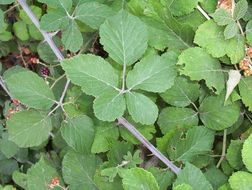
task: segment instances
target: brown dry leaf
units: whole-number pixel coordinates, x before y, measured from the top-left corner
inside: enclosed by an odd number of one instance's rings
[[[232,2],[234,1],[230,0],[218,0],[218,3],[217,8],[222,8],[228,11],[228,12],[232,12],[232,7],[233,9]]]

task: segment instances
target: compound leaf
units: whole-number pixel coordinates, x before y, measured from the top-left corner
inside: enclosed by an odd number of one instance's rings
[[[134,16],[123,10],[122,10],[117,14],[109,18],[101,25],[100,29],[101,43],[103,44],[104,48],[109,54],[110,57],[118,63],[122,65],[130,65],[137,61],[144,53],[147,48],[148,35],[147,34],[147,29],[144,23],[138,18]]]

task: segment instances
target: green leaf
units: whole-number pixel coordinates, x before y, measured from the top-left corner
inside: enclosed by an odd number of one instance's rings
[[[186,163],[186,165],[184,169],[179,173],[176,180],[173,184],[174,188],[175,187],[178,185],[185,183],[191,185],[192,189],[198,190],[199,189],[209,190],[213,190],[212,186],[211,185],[207,180],[203,174],[198,168],[193,165],[189,163]]]
[[[14,0],[0,0],[0,4],[7,5],[5,4],[10,4],[16,1]]]
[[[63,186],[64,186],[63,180],[61,178],[58,173],[56,169],[54,168],[42,157],[39,161],[28,170],[27,175],[27,189],[30,190],[34,189],[39,190],[48,190],[48,184],[52,181],[54,177],[58,177],[60,181],[60,185]],[[54,189],[56,190],[60,190],[59,186]]]
[[[2,176],[6,175],[11,176],[14,171],[19,169],[19,167],[17,161],[14,159],[3,159],[3,157],[0,161],[0,172]]]
[[[131,168],[133,169],[123,170],[120,172],[120,176],[124,179],[122,179],[123,186],[125,190],[135,190],[140,188],[146,190],[158,190],[160,189],[153,175],[149,172],[141,168]]]
[[[33,25],[33,23],[25,11],[23,9],[19,11],[19,16],[21,20],[25,22],[25,23],[29,25]],[[31,11],[32,11],[37,18],[40,19],[40,18],[42,14],[42,9],[40,7],[32,5],[33,6],[30,6]]]
[[[47,6],[48,6],[55,9],[59,9],[63,11],[69,12],[71,10],[72,6],[72,0],[55,0],[53,1],[49,0],[38,0],[39,2],[47,4]]]
[[[138,63],[135,65],[133,70],[128,73],[127,78],[127,87],[128,87],[130,91],[131,89],[135,90],[139,89],[148,91],[153,92],[163,92],[172,86],[174,82],[174,80],[177,74],[174,64],[166,61],[165,57],[161,57],[156,55],[151,55],[153,56],[148,56],[144,58]]]
[[[204,99],[204,100],[200,106],[199,110],[200,114],[200,118],[204,125],[209,128],[215,130],[223,130],[230,127],[238,120],[240,113],[240,108],[238,104],[236,103],[231,104],[224,106],[224,93],[220,94],[222,95],[216,96],[210,96]]]
[[[231,140],[231,142],[227,150],[226,158],[229,163],[234,169],[239,170],[242,166],[243,165],[242,160],[241,151],[243,143],[241,140]]]
[[[234,22],[234,21],[230,12],[229,13],[226,9],[220,8],[219,9],[215,9],[217,10],[212,14],[211,15],[216,23],[221,26],[227,25],[233,22]]]
[[[95,190],[99,189],[94,182],[93,178],[95,174],[96,169],[100,161],[93,155],[84,155],[72,152],[68,152],[64,157],[62,164],[63,166],[62,171],[63,169],[63,177],[65,182],[68,183],[71,190],[78,190],[80,189],[85,190]]]
[[[86,24],[92,28],[97,29],[100,27],[100,26],[105,20],[106,19],[114,14],[114,11],[109,7],[103,4],[101,4],[97,2],[88,2],[78,6],[76,9],[75,18],[76,19]]]
[[[74,118],[70,118],[63,122],[61,129],[61,134],[63,138],[67,143],[70,147],[72,147],[75,151],[80,153],[87,154],[91,152],[91,148],[94,138],[94,129],[92,120],[88,117],[84,115],[83,116],[79,116]]]
[[[180,0],[173,1],[175,0],[166,0],[167,4],[167,5],[169,9],[172,13],[172,14],[176,16],[180,16],[183,15],[188,14],[193,11],[193,9],[197,6],[198,2],[203,1],[201,0],[190,0],[186,1]]]
[[[245,47],[244,49],[245,44],[245,40],[243,36],[241,35],[236,35],[236,37],[229,40],[229,42],[226,49],[227,54],[230,59],[232,64],[236,64],[240,62],[245,56]]]
[[[198,126],[200,127],[194,127],[188,130],[186,134],[182,133],[179,131],[173,135],[173,136],[169,141],[167,145],[167,152],[171,159],[173,160],[186,162],[187,161],[193,161],[197,155],[203,155],[211,152],[212,146],[213,146],[214,138],[215,133],[211,130],[208,129],[204,127]]]
[[[43,16],[41,19],[40,24],[41,29],[51,32],[51,31],[55,31],[59,29],[66,28],[64,27],[69,26],[69,21],[70,21],[68,17],[65,12],[59,11],[55,11],[44,15]]]
[[[32,147],[41,145],[42,143],[48,139],[49,135],[50,132],[52,128],[51,119],[44,114],[41,113],[33,110],[28,110],[30,111],[22,111],[15,114],[8,120],[7,121],[7,126],[9,134],[9,140],[13,141],[15,143],[20,147],[26,148],[27,147]]]
[[[227,41],[225,41],[223,33],[223,27],[219,26],[212,20],[208,20],[199,26],[197,30],[195,35],[194,42],[200,46],[206,49],[208,53],[209,53],[214,57],[218,57],[216,58],[223,57],[226,53]],[[207,37],[206,39],[206,35],[207,33]]]
[[[4,75],[4,79],[11,94],[23,104],[28,106],[29,107],[39,109],[48,110],[54,103],[55,99],[52,91],[42,78],[33,72],[19,67],[13,67],[5,72]]]
[[[39,30],[37,29],[35,25],[28,25],[28,29],[29,31],[30,37],[36,40],[43,40],[43,37]]]
[[[5,25],[4,18],[4,13],[0,8],[0,33],[1,33],[5,30],[4,23]]]
[[[12,175],[12,178],[15,183],[16,184],[24,189],[27,189],[27,175],[18,171],[14,171]]]
[[[87,94],[89,95],[98,96],[105,92],[106,91],[112,91],[117,88],[118,84],[118,76],[114,68],[106,61],[100,57],[93,55],[90,54],[86,55],[79,55],[72,58],[71,59],[63,60],[61,64],[66,73],[67,77],[75,84],[81,86],[83,91]]]
[[[111,90],[111,91],[106,92],[97,97],[96,98],[94,101],[94,105],[93,105],[95,116],[99,119],[103,121],[113,121],[118,118],[122,116],[124,114],[126,107],[125,99],[123,95],[124,94],[122,94],[115,90]]]
[[[83,40],[82,35],[78,27],[76,22],[73,20],[72,20],[69,25],[67,29],[68,30],[63,31],[62,36],[62,42],[67,50],[69,50],[73,52],[77,52],[81,47],[83,43]]]
[[[154,167],[150,167],[152,168],[148,168],[147,170],[152,173],[152,174],[155,178],[160,188],[160,190],[167,190],[169,186],[171,186],[173,181],[175,177],[174,173],[173,173],[169,170],[163,170],[162,168]],[[147,164],[146,167],[148,167]]]
[[[191,188],[193,187],[188,184],[183,183],[179,185],[178,185],[172,189],[176,190],[194,190]]]
[[[251,20],[247,23],[246,28],[246,38],[250,46],[252,46],[252,20]]]
[[[219,169],[218,169],[214,166],[215,167],[210,167],[204,174],[207,179],[212,185],[214,189],[217,189],[226,183],[227,183],[228,179],[228,177]]]
[[[251,135],[245,140],[242,150],[242,159],[247,169],[251,172],[252,172],[252,159],[251,161],[252,151],[251,147],[252,145],[252,135]]]
[[[247,12],[248,6],[247,0],[240,0],[235,6],[234,12],[233,14],[233,18],[236,20],[238,20],[245,16],[246,12]]]
[[[242,101],[248,109],[250,111],[252,111],[252,76],[248,77],[245,77],[240,80],[239,87],[240,95],[242,99]]]
[[[147,29],[144,23],[138,18],[132,15],[127,12],[122,10],[117,15],[113,16],[108,19],[101,25],[100,30],[101,42],[104,47],[104,49],[108,52],[110,57],[118,63],[122,65],[130,65],[137,61],[144,53],[147,48]]]
[[[181,128],[198,125],[198,113],[197,113],[193,110],[189,108],[183,108],[171,107],[167,107],[162,110],[159,116],[158,123],[163,134],[165,134],[173,129],[177,127]]]
[[[91,152],[94,153],[99,153],[108,151],[113,143],[118,139],[119,135],[118,128],[112,123],[102,123],[95,127],[95,136],[94,141],[92,145]]]
[[[9,139],[0,139],[0,150],[8,159],[14,156],[19,150],[18,146],[14,143],[13,142],[8,140]]]
[[[226,26],[226,27],[224,31],[224,36],[226,40],[229,39],[230,39],[236,36],[237,35],[239,30],[236,22],[234,21],[230,23]]]
[[[29,38],[28,30],[27,27],[26,23],[22,21],[17,21],[19,22],[15,22],[13,25],[13,29],[15,34],[19,39],[23,41],[27,41]]]
[[[251,190],[252,188],[252,174],[242,171],[239,171],[234,173],[233,173],[231,177],[229,179],[230,187],[231,185],[232,190]]]
[[[135,122],[139,122],[142,124],[150,125],[151,124],[155,123],[156,120],[158,116],[158,109],[155,103],[150,99],[144,95],[139,93],[133,92],[128,92],[130,93],[126,93],[126,100],[127,106],[129,113],[132,117]]]
[[[199,84],[195,82],[191,82],[188,78],[181,76],[180,76],[176,78],[175,81],[174,85],[169,89],[163,93],[160,94],[163,100],[169,104],[174,106],[181,107],[185,107],[196,101],[198,99],[200,92],[199,88],[200,88]]]
[[[199,80],[197,81],[204,79],[207,86],[218,94],[224,89],[224,74],[222,73],[222,69],[220,64],[218,60],[212,57],[202,49],[198,47],[194,47],[196,48],[190,48],[182,52],[182,53],[179,57],[178,65],[184,65],[184,67],[180,69],[180,73],[190,77],[193,80]]]

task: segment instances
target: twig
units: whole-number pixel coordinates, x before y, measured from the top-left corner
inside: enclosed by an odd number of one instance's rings
[[[227,141],[226,143],[227,139],[227,129],[225,129],[224,132],[223,137],[223,141],[222,152],[221,157],[216,166],[218,168],[219,168],[223,160],[225,159],[226,155],[226,145]]]
[[[17,4],[19,3],[15,4],[5,11],[4,10],[4,14],[5,14],[10,11],[17,7],[19,4]]]
[[[240,33],[241,31],[242,36],[246,36],[245,35],[241,26],[240,22],[238,21],[236,22],[238,27],[239,27]]]
[[[120,118],[119,117],[118,122],[131,132],[141,143],[145,146],[157,157],[163,162],[176,174],[180,173],[180,169],[176,166],[169,160],[158,150],[141,134],[138,130],[125,119],[124,118]],[[38,20],[32,12],[28,5],[26,4],[25,0],[18,0],[19,3],[35,25],[40,31],[44,37],[46,42],[47,42],[59,60],[63,60],[64,58],[62,54],[55,44],[49,34],[40,29],[39,21]],[[66,93],[68,87],[70,83],[70,80],[67,80],[66,84],[57,106],[52,110],[49,114],[54,110],[60,106],[62,107],[62,102]]]
[[[157,157],[166,165],[176,174],[178,174],[180,172],[180,168],[179,168],[175,165],[169,160],[156,148],[136,129],[133,125],[128,122],[125,118],[121,117],[122,118],[118,118],[118,123],[122,125],[132,134],[147,148]]]
[[[206,19],[209,20],[211,19],[207,13],[198,5],[197,4],[197,8]]]

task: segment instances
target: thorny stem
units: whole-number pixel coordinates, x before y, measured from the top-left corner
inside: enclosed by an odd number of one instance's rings
[[[221,157],[216,166],[218,168],[219,168],[223,160],[225,159],[226,155],[226,145],[227,141],[226,143],[227,139],[227,129],[225,129],[224,132],[223,137],[223,141],[222,152]]]
[[[122,118],[118,118],[118,122],[121,126],[122,125],[131,133],[147,148],[157,157],[166,165],[176,174],[178,174],[180,172],[180,168],[179,168],[175,165],[169,160],[156,148],[136,129],[132,124],[128,122],[125,118],[121,117]]]
[[[171,169],[176,175],[182,170],[175,165],[169,160],[157,149],[139,132],[136,128],[125,119],[123,118],[118,118],[118,122],[131,132],[141,143],[145,146],[157,157]],[[28,5],[27,5],[25,0],[18,0],[19,3],[35,25],[40,31],[44,37],[46,42],[47,42],[52,50],[59,60],[63,60],[65,58],[64,57],[53,41],[49,34],[44,31],[40,29],[39,21],[38,20],[32,12]],[[70,80],[67,80],[66,84],[59,102],[58,103],[58,104],[49,114],[57,108],[61,106],[62,108],[62,102],[66,93],[68,87],[70,83]],[[126,74],[126,67],[124,70],[124,74]]]
[[[52,37],[46,32],[40,29],[40,25],[38,20],[27,4],[25,0],[18,0],[18,1],[21,6],[33,23],[36,26],[43,36],[45,40],[48,44],[60,62],[61,61],[65,58],[64,57],[63,55],[52,39]],[[68,88],[70,84],[70,80],[68,78],[63,91],[57,106],[53,109],[55,111],[57,108],[62,107],[62,104]],[[52,112],[48,113],[51,114],[51,113]]]

